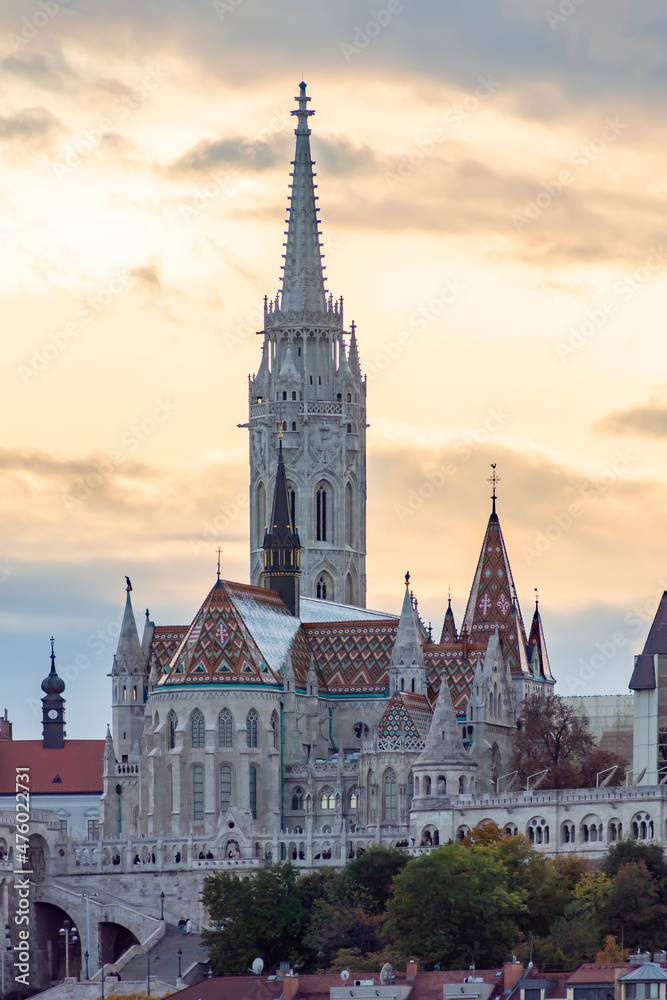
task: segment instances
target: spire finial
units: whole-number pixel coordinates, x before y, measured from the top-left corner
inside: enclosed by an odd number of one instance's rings
[[[492,498],[493,504],[492,513],[495,514],[496,512],[496,490],[497,484],[502,480],[497,476],[496,471],[497,463],[491,463],[491,467],[493,471],[491,476],[489,477],[488,482],[492,484]]]
[[[129,576],[125,575],[126,585],[126,590],[128,593],[132,592],[132,587],[131,582]]]
[[[53,635],[50,640],[51,646],[51,652],[50,656],[51,660],[51,672],[54,673],[56,672],[55,667],[55,663],[54,640]]]
[[[302,81],[299,85],[299,94],[295,99],[298,103],[298,108],[292,111],[291,114],[297,117],[298,122],[298,126],[295,132],[296,134],[303,133],[310,134],[310,130],[308,127],[308,117],[314,114],[314,111],[309,111],[307,106],[311,99],[306,94],[306,83]]]
[[[535,601],[536,611],[538,610],[539,606],[539,595],[538,588],[536,587],[534,588],[535,596]]]
[[[221,555],[223,550],[218,546],[217,553],[217,577],[218,581],[220,580],[221,564]]]

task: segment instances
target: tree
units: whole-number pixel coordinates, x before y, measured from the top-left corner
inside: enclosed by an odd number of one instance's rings
[[[301,955],[301,944],[307,921],[307,913],[302,906],[297,889],[296,871],[289,862],[258,870],[246,881],[229,872],[218,872],[206,879],[202,895],[202,899],[208,909],[214,929],[202,931],[202,941],[216,972],[233,973],[245,973],[255,957],[262,956],[267,966],[272,967],[280,960]]]
[[[444,968],[467,968],[472,959],[486,967],[492,967],[503,961],[517,936],[516,916],[524,909],[524,894],[519,882],[511,889],[507,871],[489,848],[448,844],[410,861],[397,876],[394,894],[388,903],[384,934],[391,950],[403,957],[413,956],[430,967],[439,961]]]
[[[658,889],[644,861],[640,860],[623,865],[613,879],[605,908],[611,927],[617,938],[623,937],[624,943],[631,947],[663,947],[665,943],[665,919],[667,915],[667,908],[660,900]]]
[[[622,949],[614,935],[608,935],[605,937],[604,948],[595,955],[595,963],[601,963],[612,964],[624,962],[629,958],[629,950]]]
[[[408,857],[403,850],[382,845],[371,845],[361,856],[349,861],[346,865],[342,875],[349,900],[360,902],[369,914],[382,914],[385,910],[392,893],[396,877],[404,868],[408,861]]]
[[[619,785],[624,780],[625,772],[623,761],[618,755],[600,748],[590,730],[588,719],[577,714],[575,709],[558,696],[532,694],[524,701],[513,753],[511,768],[517,770],[524,782],[530,776],[546,770],[547,774],[540,786],[547,789],[564,788],[595,787],[597,774],[616,764],[618,768],[610,784]]]
[[[532,933],[538,936],[547,934],[551,925],[556,918],[563,915],[571,897],[570,891],[554,861],[535,851],[527,837],[518,834],[500,839],[495,845],[490,845],[489,849],[505,868],[510,886],[520,885],[523,889],[525,906],[516,918],[519,929],[525,933]]]
[[[661,883],[667,876],[667,867],[662,846],[656,843],[640,843],[632,839],[626,839],[617,842],[608,848],[602,860],[601,869],[604,873],[612,878],[617,875],[621,868],[628,863],[643,861],[654,882]]]

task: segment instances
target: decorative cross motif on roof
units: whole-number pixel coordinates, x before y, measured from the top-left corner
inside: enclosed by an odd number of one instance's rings
[[[479,603],[479,607],[483,614],[487,614],[491,607],[491,601],[488,594],[485,593],[483,597]]]

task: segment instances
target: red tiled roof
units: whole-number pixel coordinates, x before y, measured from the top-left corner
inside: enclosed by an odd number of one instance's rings
[[[568,978],[568,984],[587,983],[614,983],[617,968],[627,972],[628,968],[627,963],[622,963],[592,963],[583,965]]]
[[[383,693],[388,685],[388,667],[399,621],[393,620],[366,620],[351,622],[304,623],[303,627],[324,681],[329,690],[340,692]]]
[[[15,793],[16,768],[27,768],[30,773],[29,787],[32,793],[52,793],[103,792],[103,759],[105,744],[104,740],[66,740],[63,749],[43,749],[42,740],[11,740],[3,743],[0,749],[0,794],[11,794]],[[59,776],[60,781],[54,781]]]

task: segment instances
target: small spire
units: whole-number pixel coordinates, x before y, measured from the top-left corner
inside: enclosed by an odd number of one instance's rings
[[[491,463],[491,467],[493,471],[491,477],[489,477],[488,482],[492,484],[492,500],[493,504],[492,513],[495,514],[496,512],[496,498],[497,500],[496,490],[497,484],[501,481],[496,472],[497,463]]]
[[[221,563],[221,559],[222,549],[218,546],[217,553],[217,576],[218,582],[220,579]]]
[[[353,375],[360,377],[361,373],[358,350],[356,335],[356,323],[353,321],[350,328],[350,341],[348,355],[348,363]]]
[[[54,674],[56,673],[55,665],[54,638],[53,635],[50,640],[51,646],[51,651],[50,655],[51,663],[51,673]]]

